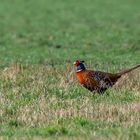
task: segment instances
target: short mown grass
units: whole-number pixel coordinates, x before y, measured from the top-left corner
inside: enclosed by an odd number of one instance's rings
[[[75,77],[75,70],[72,62],[76,59],[85,60],[86,67],[90,69],[113,72],[117,72],[123,69],[129,68],[134,65],[140,63],[140,13],[139,6],[140,2],[137,0],[134,3],[132,0],[116,1],[108,0],[104,1],[98,0],[83,0],[79,1],[69,0],[66,1],[62,0],[57,1],[51,0],[44,0],[36,1],[31,0],[25,1],[11,0],[1,1],[0,10],[0,99],[0,139],[90,139],[123,139],[140,139],[140,74],[138,69],[124,76],[118,81],[114,87],[106,91],[104,95],[93,94],[79,85]]]

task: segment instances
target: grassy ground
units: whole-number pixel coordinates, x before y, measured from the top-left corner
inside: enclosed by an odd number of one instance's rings
[[[140,19],[139,0],[119,0],[115,1],[111,0],[82,0],[78,1],[72,0],[61,0],[57,1],[53,0],[21,0],[23,1],[15,0],[0,0],[0,80],[0,139],[45,139],[46,137],[49,139],[122,139],[140,139],[140,76],[139,69],[121,78],[119,82],[111,89],[107,91],[104,95],[97,95],[93,96],[90,92],[84,89],[77,84],[74,73],[73,61],[76,59],[81,59],[86,61],[86,66],[91,69],[114,72],[130,67],[132,65],[140,63]]]

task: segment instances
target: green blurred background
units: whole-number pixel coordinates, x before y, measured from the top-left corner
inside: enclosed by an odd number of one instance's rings
[[[139,0],[122,0],[124,1],[118,0],[119,1],[109,0],[104,1],[102,0],[66,0],[68,1],[60,0],[57,1],[53,0],[39,0],[41,1],[33,0],[24,0],[20,1],[16,0],[1,0],[0,9],[0,50],[1,58],[0,60],[1,66],[16,62],[27,64],[36,64],[45,63],[49,61],[60,61],[62,66],[66,59],[67,60],[83,59],[87,61],[91,61],[93,63],[111,63],[115,65],[127,63],[128,65],[131,64],[139,63],[140,55],[140,19]]]

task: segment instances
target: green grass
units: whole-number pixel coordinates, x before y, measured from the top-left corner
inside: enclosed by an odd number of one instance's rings
[[[0,80],[0,139],[80,139],[130,139],[135,140],[140,139],[140,103],[140,78],[139,69],[134,71],[130,74],[123,77],[116,86],[109,90],[103,95],[93,95],[88,91],[77,84],[74,72],[73,61],[77,59],[85,60],[87,67],[91,69],[113,72],[117,72],[122,69],[128,68],[136,64],[140,63],[140,17],[139,0],[119,0],[115,1],[111,0],[82,0],[78,1],[70,0],[65,1],[61,0],[57,1],[53,0],[21,0],[23,1],[15,0],[0,0]]]

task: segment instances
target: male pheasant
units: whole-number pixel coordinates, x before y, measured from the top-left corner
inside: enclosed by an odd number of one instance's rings
[[[92,92],[102,93],[108,89],[108,88],[113,86],[121,76],[139,67],[140,67],[140,64],[135,66],[131,68],[118,73],[112,74],[114,73],[109,73],[98,71],[87,70],[84,65],[84,61],[75,60],[74,64],[76,67],[76,76],[81,85]]]

